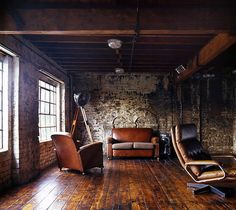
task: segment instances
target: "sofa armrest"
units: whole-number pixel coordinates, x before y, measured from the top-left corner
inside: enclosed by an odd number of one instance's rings
[[[160,143],[159,142],[159,137],[152,137],[151,139],[151,143],[156,144]]]
[[[107,144],[113,144],[114,139],[113,138],[109,136],[108,138],[107,136]]]
[[[159,160],[159,137],[152,137],[151,139],[151,143],[154,144],[154,158],[158,158],[156,159]]]
[[[121,142],[111,137],[107,137],[107,144],[111,144],[118,143]]]
[[[107,140],[107,155],[108,159],[112,159],[113,153],[112,149],[112,145],[115,141],[116,140],[111,137],[108,137]]]

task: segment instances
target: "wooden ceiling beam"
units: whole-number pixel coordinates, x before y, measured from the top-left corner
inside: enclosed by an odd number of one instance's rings
[[[59,35],[88,36],[111,36],[134,35],[134,27],[136,23],[136,8],[123,8],[122,10],[101,8],[102,9],[48,9],[16,9],[24,25],[19,27],[10,14],[6,11],[1,12],[0,34],[21,34],[44,35]],[[144,8],[140,14],[140,27],[141,25],[140,35],[159,35],[164,34],[168,35],[195,34],[201,35],[208,34],[216,34],[222,32],[234,30],[236,17],[235,8],[230,6],[222,7],[213,7],[207,6],[199,8],[194,6],[193,7],[181,8],[170,7],[162,8]]]
[[[66,36],[60,35],[62,36],[52,35],[25,35],[25,38],[29,40],[34,43],[42,42],[51,43],[59,42],[60,43],[68,43],[72,42],[72,43],[76,42],[81,43],[93,43],[91,42],[100,43],[106,41],[112,37],[108,36],[95,36],[91,37],[85,36]],[[175,39],[181,40],[183,39],[195,42],[195,41],[199,40],[203,40],[203,41],[212,37],[206,34],[200,35],[190,34],[174,35],[176,34],[170,35],[161,34],[159,35],[152,35],[146,36],[148,35],[143,35],[140,37],[138,37],[138,41],[146,41],[144,42],[151,40],[177,40]],[[120,37],[115,37],[125,42],[128,41],[132,40],[133,37],[127,36],[118,36]]]
[[[134,30],[115,30],[117,29],[109,30],[106,29],[102,30],[97,29],[85,30],[33,30],[4,30],[6,29],[0,27],[0,34],[3,35],[51,35],[82,36],[114,36],[127,35],[132,36],[135,34]],[[200,30],[192,29],[188,30],[188,29],[166,29],[146,30],[144,29],[139,32],[140,36],[145,35],[187,35],[185,34],[192,35],[210,35],[219,33],[223,31],[225,31],[221,29],[198,29]]]
[[[184,81],[185,80],[201,69],[215,58],[226,50],[231,46],[236,43],[236,36],[226,33],[221,33],[216,36],[200,50],[198,54],[192,58],[192,59],[189,63],[185,71],[184,71],[178,76],[177,81],[178,82]]]
[[[171,72],[172,70],[172,69],[164,67],[159,67],[161,68],[149,69],[144,68],[140,69],[134,69],[132,68],[131,70],[125,69],[125,73],[132,73],[139,72],[144,73],[151,72],[155,73],[166,72]],[[78,75],[78,74],[82,73],[91,72],[95,72],[93,73],[100,72],[98,73],[104,72],[115,73],[114,69],[97,69],[93,68],[95,69],[73,69],[75,70],[68,69],[64,69],[69,73],[74,73]]]
[[[44,39],[41,35],[41,39],[33,40],[35,39],[29,38],[29,39],[33,44],[43,46],[47,46],[48,44],[52,45],[53,43],[57,48],[62,47],[57,45],[66,44],[70,45],[79,44],[90,44],[88,45],[97,44],[106,44],[107,40],[111,38],[110,36],[98,37],[90,37],[68,36],[66,39],[64,36],[60,40],[60,36],[55,37],[55,36],[49,37],[51,36],[46,36]],[[195,37],[184,37],[178,36],[170,38],[168,37],[157,38],[153,37],[145,37],[141,36],[136,40],[136,44],[154,45],[156,44],[161,45],[165,45],[169,44],[174,45],[200,45],[204,43],[204,44],[213,36]],[[123,45],[128,45],[132,44],[132,36],[123,38],[118,38],[123,41]]]

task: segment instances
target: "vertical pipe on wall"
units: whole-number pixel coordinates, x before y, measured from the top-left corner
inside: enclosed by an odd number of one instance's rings
[[[173,127],[174,123],[174,104],[176,100],[176,96],[175,98],[176,92],[176,84],[175,77],[173,73],[173,72],[171,73],[172,85],[170,86],[171,88],[171,112],[172,110],[171,117],[171,124]]]
[[[70,92],[69,90],[70,96],[70,112],[69,119],[70,117],[69,122],[71,122],[69,125],[71,129],[72,125],[73,121],[72,123],[73,115],[73,99],[72,101],[73,97],[73,82],[72,75],[69,75],[69,80]]]
[[[202,142],[202,78],[200,78],[199,87],[199,134],[200,142]]]
[[[178,91],[177,89],[178,93],[178,97],[179,105],[179,123],[181,123],[182,125],[183,121],[183,104],[182,89],[182,84],[180,83],[178,87]]]

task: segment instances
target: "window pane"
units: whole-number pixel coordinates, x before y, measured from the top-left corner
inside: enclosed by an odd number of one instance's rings
[[[0,110],[2,110],[2,91],[0,91]]]
[[[49,97],[50,92],[47,90],[45,90],[45,101],[50,102]]]
[[[55,116],[50,116],[50,126],[55,126],[54,117]]]
[[[45,102],[42,102],[41,100],[40,104],[41,110],[40,109],[40,114],[46,113],[44,112],[45,108]]]
[[[3,130],[3,122],[2,115],[2,111],[0,111],[0,130]]]
[[[41,88],[40,87],[41,94],[40,95],[40,99],[41,101],[45,101],[45,89]]]
[[[55,93],[54,92],[50,92],[50,101],[51,103],[55,103],[54,97]]]
[[[50,104],[50,114],[56,114],[56,109],[55,111],[56,107],[54,104]]]
[[[2,78],[3,80],[2,75],[2,70],[0,70],[0,90],[2,90]]]
[[[49,109],[50,104],[49,103],[45,103],[45,107],[44,112],[46,114],[50,114]]]

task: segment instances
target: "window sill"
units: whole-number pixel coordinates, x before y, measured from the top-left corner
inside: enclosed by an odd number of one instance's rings
[[[40,143],[52,142],[51,138],[50,140],[40,140],[39,143],[42,144]]]

